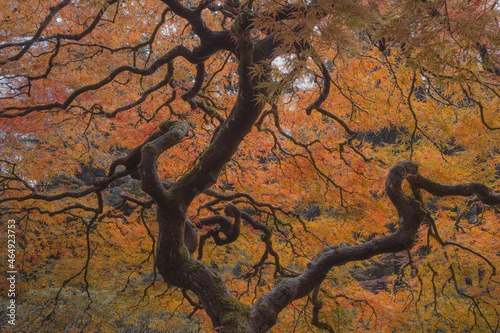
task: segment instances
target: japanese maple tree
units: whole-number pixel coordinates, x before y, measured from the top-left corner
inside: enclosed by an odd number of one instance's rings
[[[118,331],[133,328],[187,333],[190,329],[223,332],[312,331],[346,332],[457,331],[496,332],[500,329],[499,228],[499,188],[500,38],[498,1],[434,0],[372,1],[325,0],[319,1],[37,0],[0,1],[0,211],[4,233],[7,219],[17,221],[18,321],[15,327],[4,322],[4,329],[28,331]],[[370,270],[386,266],[393,270],[374,277]],[[6,241],[2,237],[1,258],[7,264]]]

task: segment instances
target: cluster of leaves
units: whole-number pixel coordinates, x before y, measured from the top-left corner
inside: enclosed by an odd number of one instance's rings
[[[426,177],[450,184],[480,182],[493,189],[500,187],[499,169],[500,51],[499,10],[496,1],[292,1],[288,2],[248,1],[73,0],[0,2],[0,212],[2,220],[15,219],[18,228],[17,249],[19,324],[26,331],[109,331],[138,329],[182,331],[202,325],[208,332],[213,323],[194,293],[164,283],[154,267],[158,232],[154,202],[140,189],[140,182],[127,167],[108,174],[108,167],[150,138],[164,119],[188,123],[188,134],[157,161],[158,179],[173,183],[195,169],[202,156],[217,148],[211,145],[239,102],[241,67],[246,58],[239,48],[241,29],[249,29],[254,43],[250,76],[255,84],[255,100],[266,106],[209,190],[201,190],[186,211],[193,222],[222,212],[229,201],[266,228],[243,221],[237,241],[218,247],[209,238],[201,261],[222,277],[235,299],[252,306],[281,283],[302,273],[323,248],[333,245],[354,246],[391,234],[398,226],[398,216],[384,189],[389,168],[402,160],[417,161]],[[481,203],[478,197],[444,198],[424,195],[428,214],[414,244],[383,278],[382,290],[368,290],[362,282],[374,278],[360,273],[389,260],[384,256],[334,267],[315,292],[292,303],[280,313],[276,331],[288,329],[303,332],[319,330],[368,332],[419,331],[498,331],[500,291],[497,270],[500,264],[499,218],[496,206]],[[208,39],[198,21],[188,19],[187,8],[199,12],[204,27],[213,32],[232,32],[230,42],[205,46]],[[236,27],[240,12],[251,15],[251,27]],[[394,134],[392,138],[382,139],[384,130]],[[7,263],[6,252],[0,252],[0,261]],[[0,289],[5,290],[8,282],[3,278]],[[266,239],[264,230],[269,230],[274,236]],[[3,237],[0,248],[8,248]]]

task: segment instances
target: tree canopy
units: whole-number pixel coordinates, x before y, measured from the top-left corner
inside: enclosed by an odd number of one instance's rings
[[[190,0],[1,0],[0,7],[0,208],[2,233],[7,231],[7,219],[16,221],[16,251],[18,320],[16,326],[0,321],[6,330],[116,332],[141,331],[203,332],[411,332],[498,332],[500,328],[500,289],[497,268],[500,263],[499,181],[500,155],[500,38],[498,1],[443,0],[361,1],[341,0],[240,1]],[[6,237],[2,237],[0,258],[8,263]]]

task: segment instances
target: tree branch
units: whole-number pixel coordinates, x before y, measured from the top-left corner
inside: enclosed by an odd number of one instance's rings
[[[429,180],[418,173],[418,166],[415,162],[405,161],[396,164],[388,173],[386,183],[386,191],[389,198],[397,210],[399,217],[399,227],[393,234],[370,241],[359,245],[343,247],[333,245],[325,248],[308,264],[308,268],[298,277],[286,280],[256,302],[251,311],[253,322],[252,327],[255,332],[264,332],[274,325],[278,315],[288,304],[297,299],[304,297],[318,287],[332,267],[342,265],[348,262],[364,260],[383,253],[393,253],[409,249],[413,246],[415,237],[420,226],[427,214],[423,207],[422,198],[420,194],[420,189],[424,189],[430,193],[439,196],[447,196],[451,195],[466,196],[477,195],[485,204],[500,204],[500,196],[492,193],[485,185],[478,183],[473,183],[462,185],[444,185]],[[413,196],[407,195],[402,188],[402,183],[405,179],[409,182]]]
[[[96,90],[110,83],[121,73],[129,72],[137,75],[148,76],[153,74],[161,67],[178,57],[182,57],[193,63],[197,63],[203,60],[184,46],[177,46],[153,63],[150,67],[142,69],[127,65],[122,66],[115,69],[104,79],[96,83],[79,88],[69,95],[63,103],[57,102],[43,105],[22,107],[8,107],[3,109],[0,113],[0,117],[11,118],[21,117],[35,111],[41,111],[53,109],[67,109],[76,98],[86,92]],[[112,118],[116,113],[110,113],[101,112]],[[16,110],[21,112],[12,113],[8,112]]]
[[[178,121],[167,121],[160,123],[159,130],[162,134],[158,137],[146,143],[141,149],[141,158],[139,168],[139,172],[141,179],[141,188],[154,199],[158,205],[162,205],[168,201],[166,191],[162,183],[158,178],[157,171],[157,159],[163,152],[177,144],[178,144],[187,133],[188,127],[186,123]]]
[[[55,6],[50,7],[50,11],[43,22],[40,25],[37,31],[32,38],[27,41],[21,51],[14,56],[7,59],[7,61],[1,61],[0,66],[5,64],[9,61],[16,61],[22,58],[24,54],[26,54],[33,44],[38,41],[41,35],[45,29],[60,10],[68,5],[72,0],[64,0]],[[15,46],[11,44],[3,45],[3,49],[4,47]]]

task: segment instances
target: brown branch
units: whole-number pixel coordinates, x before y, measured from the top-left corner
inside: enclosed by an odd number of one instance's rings
[[[300,215],[292,211],[288,211],[280,207],[271,204],[266,202],[262,202],[258,201],[249,194],[248,193],[240,192],[227,194],[223,194],[212,189],[208,189],[202,193],[206,195],[217,199],[211,201],[200,207],[199,207],[198,211],[204,208],[207,208],[217,204],[223,201],[234,201],[238,199],[245,199],[243,200],[238,200],[241,202],[245,202],[251,205],[256,208],[266,208],[271,212],[270,214],[276,219],[274,220],[279,220],[277,216],[278,212],[284,215],[293,217],[299,221],[304,228],[305,231],[308,232],[306,226]]]
[[[122,47],[115,49],[111,49],[112,52],[115,52],[123,50],[131,50],[135,51],[139,50],[148,45],[152,45],[160,29],[166,21],[166,14],[171,11],[170,10],[169,8],[165,8],[162,13],[160,21],[158,22],[153,31],[151,34],[150,38],[146,41],[138,44],[132,47],[127,47],[129,46]]]
[[[198,250],[198,261],[203,257],[203,246],[208,238],[212,237],[216,245],[219,246],[226,245],[236,241],[240,234],[241,220],[241,213],[237,206],[231,203],[226,206],[224,211],[226,215],[232,216],[235,220],[233,224],[225,215],[218,215],[202,218],[198,221],[201,226],[217,226],[200,237],[200,242]],[[221,238],[219,235],[220,231],[224,234],[225,238]]]
[[[28,195],[22,196],[12,197],[8,197],[0,199],[0,203],[6,203],[4,202],[14,201],[21,202],[29,200],[41,200],[50,202],[60,200],[66,198],[80,198],[88,195],[95,192],[102,187],[97,187],[93,186],[78,192],[73,192],[69,191],[56,194],[52,195],[48,195],[37,193],[39,192],[34,192]]]
[[[38,207],[34,207],[26,208],[21,209],[20,212],[25,212],[36,211],[40,214],[45,214],[51,217],[56,216],[54,215],[64,214],[69,212],[73,210],[82,210],[90,212],[99,212],[99,208],[91,207],[86,206],[79,203],[76,204],[67,206],[58,210],[54,211],[50,211],[44,210]],[[15,210],[11,212],[15,213]]]
[[[162,184],[158,178],[156,169],[157,167],[157,160],[160,154],[177,144],[178,144],[187,133],[188,127],[186,123],[178,121],[167,121],[160,123],[158,131],[153,134],[155,138],[146,142],[140,149],[140,155],[139,172],[141,179],[141,188],[155,200],[157,204],[161,205],[168,201],[166,195],[166,191]],[[139,155],[134,148],[134,156]]]
[[[484,202],[490,204],[500,203],[500,197],[494,194],[484,185],[477,183],[450,186],[433,182],[422,176],[418,173],[418,165],[410,161],[405,161],[396,164],[388,173],[386,183],[386,193],[399,214],[399,227],[393,234],[366,242],[362,244],[347,247],[329,246],[325,248],[308,264],[308,268],[299,276],[286,280],[260,299],[252,308],[252,328],[257,332],[264,332],[275,324],[278,314],[289,304],[295,300],[306,296],[320,284],[332,267],[342,265],[348,262],[364,260],[383,253],[393,253],[409,249],[413,246],[416,235],[421,224],[426,219],[427,213],[424,209],[420,189],[424,189],[434,195],[443,196],[451,195],[466,196],[476,195]],[[402,188],[402,184],[405,179],[409,182],[413,196],[407,195]]]
[[[47,67],[44,73],[40,75],[36,76],[27,76],[27,80],[32,81],[47,78],[51,71],[54,65],[53,61],[57,56],[59,52],[61,44],[61,40],[58,38],[56,41],[56,45],[52,54],[49,59]]]
[[[148,89],[142,93],[140,98],[134,102],[127,105],[115,109],[115,110],[106,116],[110,117],[110,118],[115,116],[120,112],[128,110],[144,102],[149,95],[167,85],[171,82],[174,73],[173,70],[174,70],[172,62],[167,63],[167,72],[163,80]]]
[[[462,84],[460,84],[463,92],[467,99],[473,103],[478,106],[480,114],[481,121],[486,128],[491,131],[496,130],[500,130],[500,127],[493,127],[489,125],[486,121],[484,111],[484,107],[481,102],[477,100],[472,97],[472,94],[469,88],[469,93]]]
[[[64,0],[55,6],[50,7],[50,11],[43,22],[40,25],[37,31],[32,38],[28,40],[20,52],[13,56],[7,59],[7,61],[0,61],[0,65],[4,65],[9,61],[16,61],[22,58],[24,54],[26,54],[33,44],[38,41],[41,35],[45,29],[60,10],[69,4],[72,0]],[[2,47],[15,46],[7,44]]]
[[[119,75],[123,73],[129,72],[136,75],[149,76],[153,74],[161,67],[178,57],[182,57],[193,63],[197,63],[203,60],[198,57],[184,46],[177,46],[153,63],[150,67],[142,69],[127,65],[122,66],[115,69],[104,79],[96,83],[79,88],[69,95],[63,103],[58,102],[42,105],[22,107],[8,107],[0,111],[0,117],[11,118],[21,117],[33,112],[54,109],[67,109],[74,100],[79,96],[87,92],[99,89],[110,83]],[[108,117],[113,117],[115,113],[107,113],[103,111]],[[18,111],[20,112],[10,113],[10,111]]]
[[[490,278],[496,275],[497,271],[496,267],[494,266],[492,262],[483,255],[463,245],[454,242],[446,241],[443,244],[443,246],[454,246],[462,249],[469,252],[478,257],[482,259],[491,267],[492,271]]]
[[[268,254],[270,254],[274,257],[275,261],[275,271],[274,276],[276,279],[278,275],[283,273],[283,268],[281,267],[280,260],[278,253],[273,249],[272,240],[271,242],[272,233],[271,229],[265,225],[257,222],[248,214],[242,211],[242,216],[254,229],[259,230],[263,232],[261,239],[265,244],[266,248],[265,252],[258,263],[253,265],[252,270],[245,274],[245,277],[255,276],[257,272],[258,268],[262,266],[267,258]]]
[[[196,65],[197,72],[195,77],[195,81],[191,89],[182,95],[181,94],[181,98],[185,101],[189,101],[195,97],[201,89],[205,75],[205,63],[203,62]]]
[[[319,298],[320,286],[319,284],[313,291],[311,297],[311,301],[313,305],[313,311],[311,321],[312,324],[317,327],[321,329],[326,330],[331,333],[335,332],[333,328],[328,323],[320,322],[319,319],[319,313],[323,306],[323,301]]]
[[[201,13],[204,7],[196,8],[189,8],[183,5],[180,1],[176,0],[160,0],[164,3],[171,9],[173,13],[187,20],[191,26],[194,33],[199,36],[201,40],[208,40],[214,32],[210,29],[207,26],[202,18]]]
[[[331,78],[329,74],[328,70],[325,65],[321,62],[320,66],[323,76],[323,86],[322,90],[317,99],[306,108],[306,115],[310,115],[313,110],[320,108],[322,103],[327,99],[330,91],[331,83]]]
[[[16,43],[8,43],[0,45],[0,49],[11,47],[20,46],[29,47],[35,42],[42,42],[49,41],[53,39],[57,39],[72,40],[78,41],[82,39],[94,30],[97,25],[101,19],[106,9],[101,9],[95,16],[92,22],[86,29],[81,32],[77,34],[60,34],[60,33],[48,36],[41,37],[40,35],[50,22],[46,24],[46,21],[42,22],[37,33],[38,33],[39,38],[35,39],[36,35],[30,40]],[[107,2],[108,6],[118,2],[120,0],[110,0]],[[51,8],[51,12],[57,8],[57,6]],[[10,58],[8,60],[12,61],[19,60]],[[57,5],[61,5],[64,1]],[[47,20],[51,14],[45,19]],[[52,15],[51,19],[54,17]]]
[[[346,123],[339,117],[332,113],[320,107],[316,108],[316,110],[322,114],[334,120],[339,123],[350,136],[355,138],[356,136],[357,138],[358,133],[350,129]]]
[[[189,100],[189,103],[192,109],[194,109],[198,108],[202,110],[207,115],[212,118],[214,118],[218,120],[220,124],[224,123],[225,119],[225,118],[216,111],[215,108],[207,105],[201,101],[193,98]]]
[[[490,323],[481,309],[477,300],[473,297],[462,291],[458,285],[458,283],[456,275],[454,270],[453,265],[450,264],[449,268],[451,275],[451,280],[453,283],[456,293],[468,299],[473,305],[474,313],[476,310],[479,314],[479,315],[484,321],[487,325],[491,332],[493,333],[497,331],[498,327],[494,327],[493,328],[492,323]]]
[[[120,196],[122,199],[122,203],[119,204],[118,207],[122,205],[126,202],[131,202],[143,208],[148,209],[152,207],[154,203],[154,201],[153,199],[146,201],[142,201],[138,199],[132,197],[128,195],[122,193]]]
[[[495,205],[500,204],[500,194],[493,193],[487,186],[481,183],[473,182],[473,183],[454,185],[450,185],[438,183],[418,174],[408,176],[408,181],[415,186],[428,192],[436,196],[442,197],[449,196],[455,196],[470,197],[474,195],[483,203],[487,205]]]
[[[485,70],[490,73],[497,75],[495,76],[500,76],[500,67],[496,66],[495,65],[492,60],[487,48],[485,44],[477,43],[476,46],[479,52],[480,59],[484,69]]]

